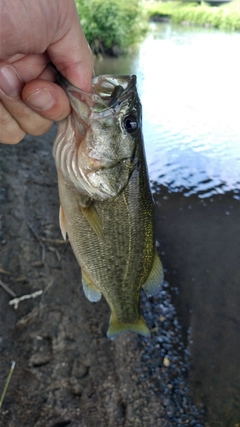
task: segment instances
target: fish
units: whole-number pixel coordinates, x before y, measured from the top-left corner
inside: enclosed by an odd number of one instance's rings
[[[107,337],[113,339],[125,331],[133,331],[146,337],[150,337],[150,332],[140,311],[140,292],[142,287],[148,296],[155,295],[160,289],[163,282],[163,268],[156,250],[154,224],[154,204],[149,182],[142,131],[142,109],[137,90],[135,75],[104,75],[92,78],[92,93],[87,93],[72,85],[62,76],[58,74],[58,82],[65,91],[71,104],[72,112],[66,119],[60,121],[53,151],[57,170],[60,205],[59,217],[61,230],[64,240],[68,238],[81,270],[82,284],[85,295],[90,302],[98,302],[103,295],[109,306],[111,312]]]

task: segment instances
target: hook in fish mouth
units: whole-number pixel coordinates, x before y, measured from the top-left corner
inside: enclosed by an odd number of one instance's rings
[[[106,106],[109,108],[114,108],[118,104],[119,104],[125,100],[136,91],[136,75],[123,75],[115,76],[109,75],[106,75],[93,78],[93,85],[94,93],[100,97],[104,101],[106,101]]]
[[[92,87],[93,91],[92,93],[88,93],[72,85],[67,81],[68,80],[59,73],[54,64],[50,63],[50,67],[55,71],[56,75],[57,83],[68,93],[74,92],[79,94],[82,101],[87,103],[90,108],[93,112],[100,112],[109,109],[114,109],[117,105],[124,101],[133,94],[136,90],[136,83],[137,79],[136,75],[107,75],[95,77],[92,80]]]

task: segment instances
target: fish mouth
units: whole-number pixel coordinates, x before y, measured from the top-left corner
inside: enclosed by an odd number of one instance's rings
[[[136,83],[137,79],[136,75],[105,75],[92,78],[92,93],[88,93],[70,84],[61,74],[57,72],[57,82],[67,93],[71,100],[74,95],[79,101],[87,104],[89,110],[95,113],[99,113],[113,109],[118,105],[129,99],[136,91]]]
[[[121,103],[131,96],[136,89],[136,79],[137,81],[136,75],[121,75],[117,76],[107,75],[103,75],[105,76],[100,76],[93,79],[92,83],[94,92],[97,96],[101,98],[101,102],[104,101],[106,108],[114,108],[117,104]],[[94,111],[95,111],[96,106],[98,110],[98,105],[94,106]]]

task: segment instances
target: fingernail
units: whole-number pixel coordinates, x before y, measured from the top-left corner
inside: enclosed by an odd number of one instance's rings
[[[26,101],[29,106],[35,109],[40,110],[46,110],[52,107],[53,106],[55,101],[52,95],[48,89],[40,89],[29,96]]]
[[[22,83],[17,73],[13,67],[9,65],[10,66],[4,66],[4,67],[0,69],[0,87],[5,94],[9,96],[14,97],[19,96],[22,87]]]

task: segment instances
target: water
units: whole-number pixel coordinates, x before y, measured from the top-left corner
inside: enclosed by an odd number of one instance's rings
[[[192,392],[196,402],[205,403],[207,427],[240,427],[240,421],[240,272],[239,268],[240,252],[240,96],[240,63],[239,56],[240,34],[221,32],[216,30],[176,26],[169,24],[153,24],[149,35],[139,48],[128,56],[116,59],[106,59],[96,62],[96,74],[112,73],[116,74],[135,73],[138,79],[138,89],[143,105],[143,127],[147,160],[151,179],[155,185],[157,237],[160,243],[160,252],[165,270],[165,276],[171,287],[180,291],[175,300],[184,330],[190,330],[192,341],[190,349],[192,359],[189,374]]]
[[[151,180],[165,186],[171,191],[183,191],[186,196],[197,194],[201,197],[207,197],[217,193],[224,193],[231,190],[235,192],[235,197],[239,199],[240,191],[240,64],[239,58],[240,34],[222,33],[215,30],[190,28],[168,24],[152,24],[150,33],[138,51],[125,58],[96,62],[96,74],[113,73],[135,73],[138,78],[138,88],[143,106],[143,127],[148,165]]]

